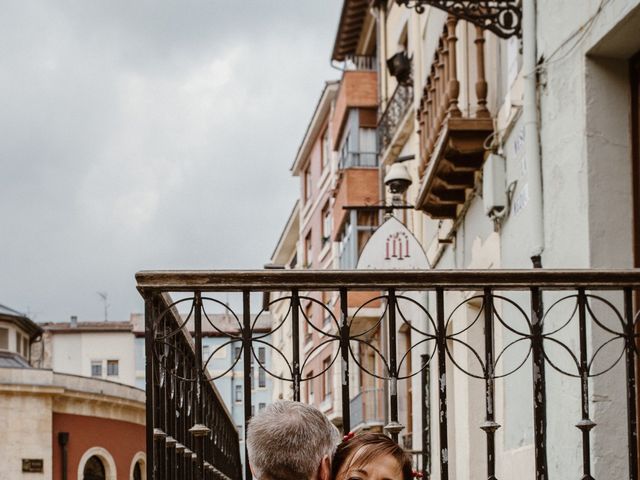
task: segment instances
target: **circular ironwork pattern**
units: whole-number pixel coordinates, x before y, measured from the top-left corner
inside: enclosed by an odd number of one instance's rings
[[[396,0],[397,4],[414,9],[419,15],[425,12],[427,5],[442,10],[459,19],[463,19],[492,32],[502,38],[507,38],[521,35],[522,11],[518,0]]]
[[[428,367],[435,354],[438,339],[444,335],[447,357],[456,368],[471,377],[483,380],[504,378],[520,370],[531,357],[532,342],[540,341],[546,362],[557,372],[574,378],[601,376],[616,367],[624,356],[626,343],[630,338],[636,352],[638,348],[634,340],[639,336],[628,329],[621,314],[613,303],[604,297],[592,294],[584,294],[584,314],[590,323],[609,336],[589,352],[586,365],[581,365],[579,354],[560,337],[574,324],[578,322],[579,294],[566,295],[554,301],[546,310],[540,322],[541,330],[537,338],[529,316],[516,301],[493,293],[488,298],[476,294],[464,299],[450,309],[446,318],[444,331],[438,331],[433,312],[407,294],[395,296],[395,311],[400,324],[410,331],[416,340],[399,355],[396,371],[391,371],[387,349],[371,343],[370,336],[381,329],[389,312],[389,294],[377,295],[356,308],[354,313],[346,319],[346,325],[342,325],[331,308],[315,298],[308,296],[298,296],[298,321],[306,323],[311,331],[316,332],[320,339],[299,358],[298,375],[289,355],[267,340],[293,320],[293,297],[289,295],[273,300],[253,318],[249,334],[252,360],[271,377],[286,382],[305,382],[321,376],[335,364],[341,353],[341,329],[347,329],[349,357],[360,370],[373,377],[383,380],[395,379],[404,380],[415,376]],[[201,309],[202,319],[208,323],[218,336],[228,339],[211,351],[202,361],[202,372],[207,371],[212,358],[219,352],[233,345],[240,345],[240,352],[225,370],[213,376],[207,376],[206,381],[212,382],[226,375],[236,367],[245,350],[243,325],[238,315],[230,306],[211,297],[202,297],[199,307],[195,296],[177,300],[156,315],[153,321],[154,345],[153,353],[159,366],[156,380],[163,386],[170,376],[181,383],[170,383],[172,399],[182,382],[193,383],[199,378],[195,366],[186,362],[192,353],[172,340],[192,322],[196,308]],[[491,363],[487,363],[487,352],[479,349],[464,339],[481,322],[487,308],[491,310],[490,317],[494,327],[500,327],[514,337],[490,356]],[[255,332],[259,319],[271,308],[282,302],[288,303],[285,315],[267,332]],[[235,322],[238,331],[229,331],[216,324],[205,308],[206,303],[218,304]],[[320,328],[309,318],[300,303],[307,302],[318,305],[330,321],[330,330]],[[287,371],[285,376],[276,373],[257,354],[254,347],[258,345],[267,348],[282,361]],[[362,330],[355,332],[351,330],[362,311],[377,302],[382,302],[379,315]],[[329,364],[307,376],[304,375],[315,355],[330,345],[332,349]],[[427,352],[428,363],[403,375],[399,374],[414,351]],[[370,350],[383,367],[383,371],[373,371],[364,365],[358,355],[364,349]],[[499,368],[508,351],[524,343],[522,357],[512,366]],[[456,329],[456,316],[462,309],[482,301],[471,319]],[[616,342],[620,342],[620,350],[605,366],[595,370],[596,363]],[[504,318],[504,310],[506,306],[523,319],[527,331],[513,327],[514,322]],[[619,328],[615,329],[601,321],[595,310],[596,304],[614,318]],[[177,306],[190,303],[188,313],[179,317],[180,321],[172,326],[168,320],[175,317]],[[413,307],[414,315],[423,315],[423,322],[414,321],[407,312],[407,306]],[[551,318],[563,308],[565,316],[552,325]],[[461,349],[466,350],[467,365],[455,356]],[[479,366],[479,371],[471,371],[468,358]],[[551,353],[554,349],[564,354],[564,361]],[[633,322],[639,322],[640,311]]]

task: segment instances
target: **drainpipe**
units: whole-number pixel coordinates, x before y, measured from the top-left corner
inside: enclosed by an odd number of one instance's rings
[[[60,446],[61,454],[61,480],[68,480],[68,457],[67,446],[69,438],[69,432],[58,432],[58,442]]]
[[[531,219],[531,229],[532,249],[530,253],[534,268],[542,268],[541,255],[544,249],[544,223],[543,212],[542,179],[540,133],[538,117],[537,74],[537,17],[536,0],[523,0],[523,65],[524,75],[524,102],[523,113],[525,137],[525,153],[528,182],[529,204]]]

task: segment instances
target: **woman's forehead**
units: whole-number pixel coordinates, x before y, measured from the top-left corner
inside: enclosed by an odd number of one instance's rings
[[[376,464],[400,471],[402,470],[401,466],[396,458],[389,452],[377,445],[363,445],[353,453],[348,463],[349,469],[359,469],[368,464],[376,463]]]

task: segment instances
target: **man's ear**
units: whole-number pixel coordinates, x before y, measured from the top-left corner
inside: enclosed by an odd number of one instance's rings
[[[330,480],[331,474],[331,462],[329,456],[325,455],[322,460],[318,469],[318,473],[317,478],[319,480]]]

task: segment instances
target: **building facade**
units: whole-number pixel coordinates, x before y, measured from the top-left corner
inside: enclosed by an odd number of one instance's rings
[[[640,109],[639,105],[640,3],[636,0],[573,1],[529,0],[514,3],[508,31],[497,31],[460,18],[461,9],[446,2],[344,0],[331,59],[344,70],[340,82],[327,84],[292,169],[301,180],[297,268],[354,268],[369,234],[382,221],[379,210],[363,208],[391,201],[383,180],[393,164],[401,163],[412,181],[394,212],[420,242],[433,269],[552,268],[627,268],[640,266]],[[484,452],[473,447],[484,442],[485,409],[482,386],[467,372],[473,371],[475,359],[460,342],[450,344],[451,356],[465,359],[447,370],[449,417],[455,433],[450,439],[448,461],[450,478],[485,478],[476,467]],[[516,475],[533,479],[533,416],[529,394],[531,369],[523,369],[496,386],[498,478]],[[340,319],[335,292],[301,302],[301,351],[312,353],[303,376],[301,397],[330,414],[339,411],[340,384],[329,345],[322,345],[321,334],[331,332],[331,314]],[[548,405],[549,478],[567,478],[581,474],[580,411],[580,387],[553,370],[547,377]],[[626,477],[624,448],[617,455],[609,446],[627,444],[623,419],[613,413],[625,410],[623,365],[617,364],[612,375],[591,378],[589,403],[593,421],[598,424],[592,436],[595,476]],[[431,472],[437,479],[440,464],[437,432],[424,427],[420,413],[437,399],[417,394],[421,376],[414,376],[404,391],[399,391],[401,434],[407,448],[421,449],[424,431],[432,452]],[[449,296],[444,308],[451,313],[450,328],[466,345],[475,345],[483,335],[472,327],[483,306],[462,294]],[[406,356],[406,373],[416,372],[430,353],[425,347],[406,350],[416,342],[411,327],[429,330],[428,320],[412,313],[412,321],[399,322],[396,334],[399,355]],[[514,317],[513,306],[526,303],[514,292],[496,307],[502,315]],[[503,369],[527,356],[517,345],[505,353]],[[604,333],[595,329],[586,338],[593,352],[604,343]],[[281,238],[271,263],[293,266],[284,252]],[[514,339],[506,327],[496,330],[496,343],[504,347]],[[385,315],[377,305],[367,305],[371,320],[383,316],[380,324],[385,331]],[[562,311],[546,319],[547,328],[562,327]],[[349,317],[368,300],[351,295]],[[615,353],[603,347],[597,361],[614,363]],[[562,341],[577,342],[577,330],[562,332]],[[435,395],[442,379],[431,373],[430,391]],[[368,390],[365,375],[350,397]],[[438,409],[433,407],[429,424],[438,425]],[[420,301],[427,307],[437,301],[433,294]],[[566,358],[556,358],[560,370],[572,362]],[[377,141],[373,147],[368,133],[375,128]],[[373,391],[389,386],[372,382]],[[558,299],[550,295],[544,302],[551,305]],[[292,236],[289,224],[282,237]]]
[[[25,316],[3,306],[0,312],[0,426],[4,439],[0,444],[0,457],[2,461],[0,479],[39,478],[46,480],[61,480],[86,478],[112,480],[126,479],[139,480],[146,478],[145,414],[145,396],[143,391],[121,383],[70,373],[59,373],[48,368],[32,367],[29,360],[37,364],[42,357],[42,337],[46,331]],[[3,329],[11,332],[8,337],[27,341],[5,343]]]
[[[79,322],[76,317],[71,317],[70,322],[56,322],[40,324],[44,331],[41,343],[35,346],[34,353],[39,357],[33,361],[41,368],[51,369],[57,372],[104,379],[144,389],[144,382],[137,381],[136,376],[137,369],[135,355],[135,340],[132,323],[125,321],[96,322],[88,321]]]

